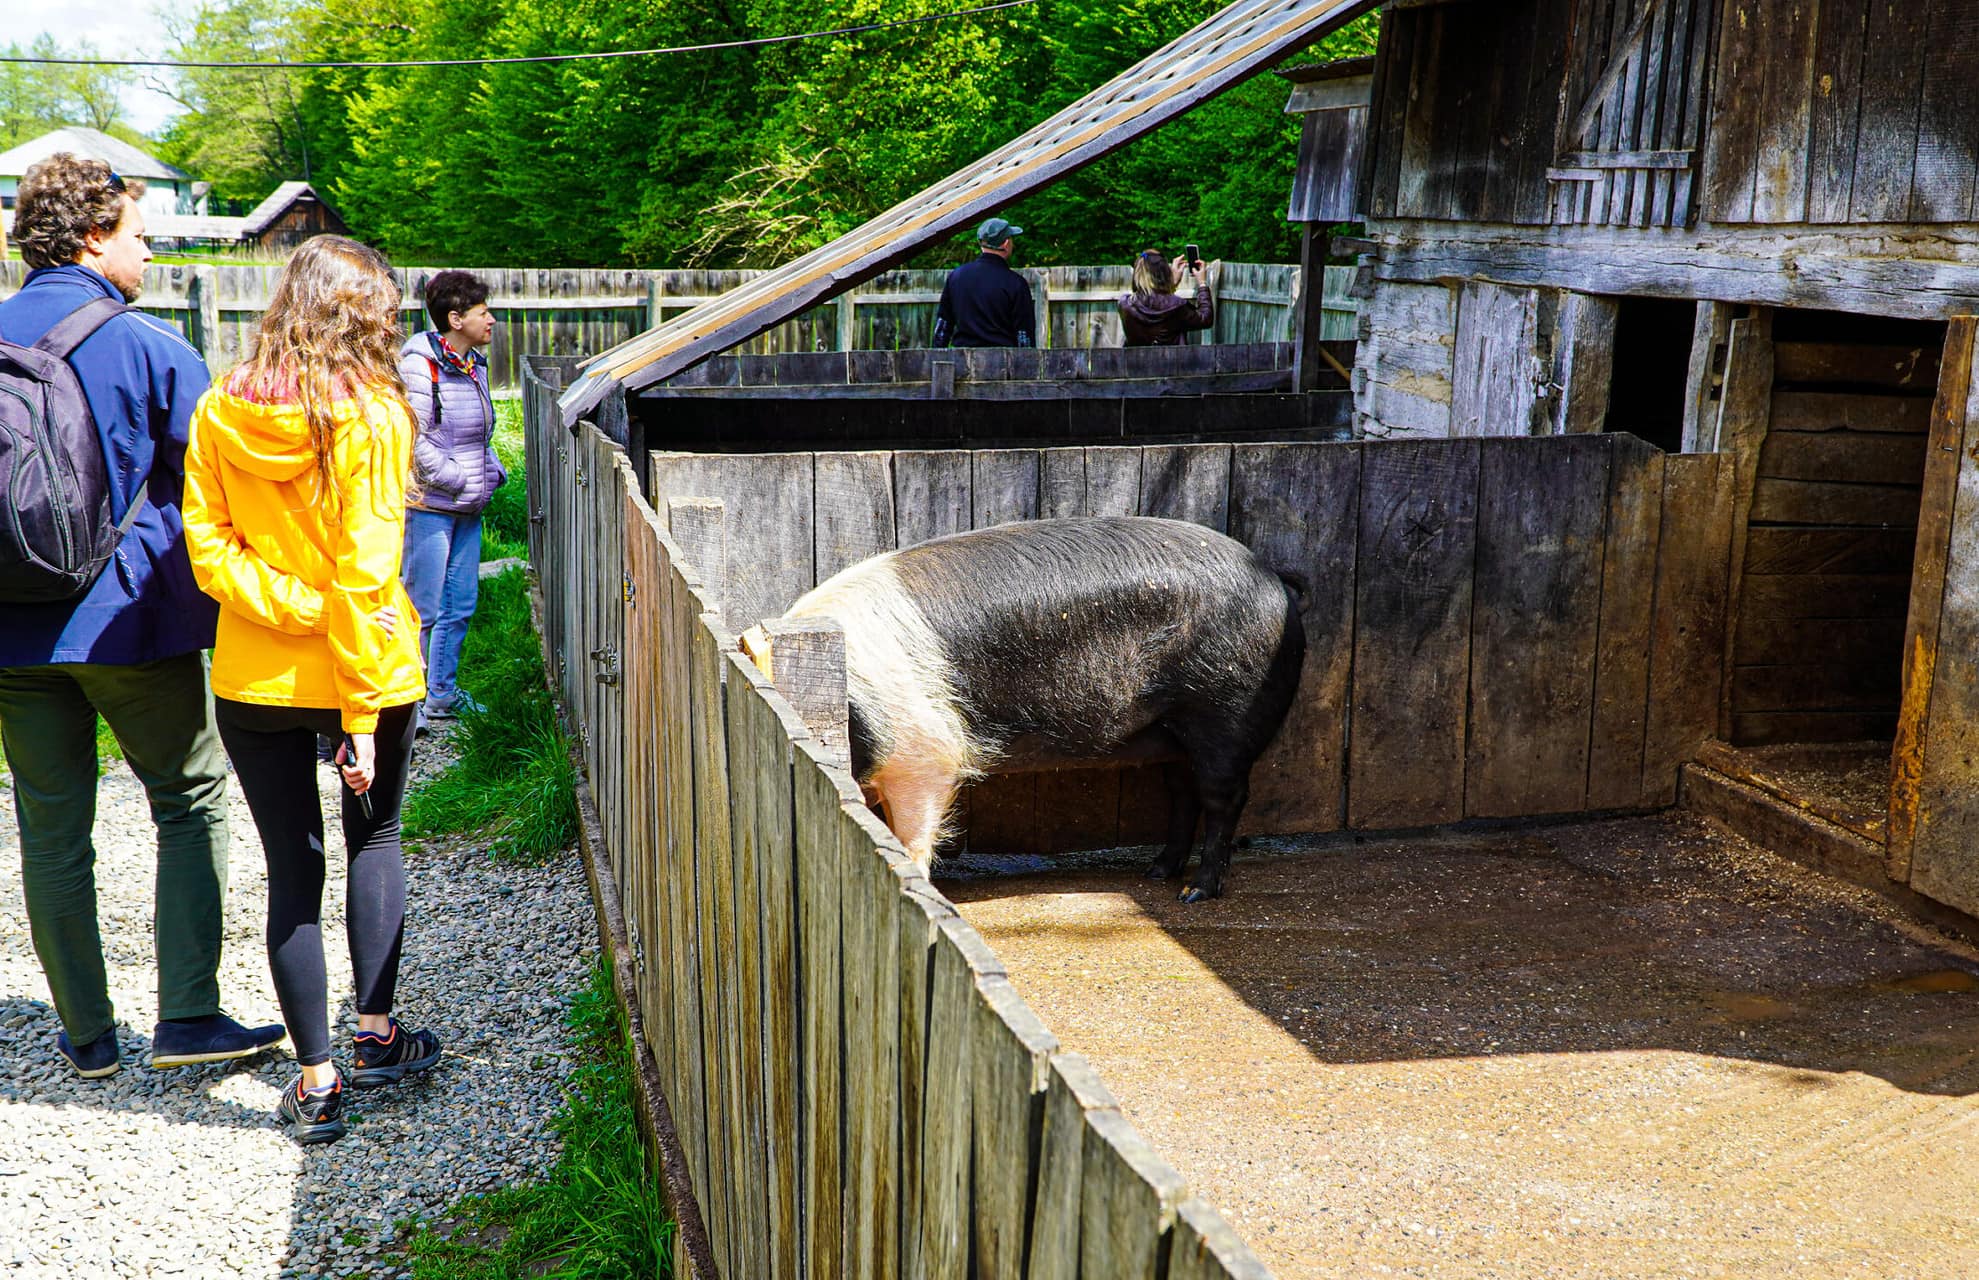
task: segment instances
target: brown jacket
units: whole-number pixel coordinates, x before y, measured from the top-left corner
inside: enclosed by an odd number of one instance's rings
[[[1127,346],[1176,345],[1187,331],[1210,328],[1214,321],[1212,300],[1207,284],[1199,282],[1192,300],[1178,293],[1145,295],[1130,292],[1121,296],[1118,303]]]

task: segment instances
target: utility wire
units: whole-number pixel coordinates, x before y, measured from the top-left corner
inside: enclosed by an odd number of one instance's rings
[[[254,70],[378,69],[524,64],[641,57],[751,48],[852,35],[981,14],[1033,4],[1037,0],[1002,0],[978,7],[831,30],[694,45],[635,50],[620,50],[548,55],[391,61],[245,62],[220,62],[120,59],[93,57],[42,57],[19,55],[0,55],[0,63],[55,65],[146,67],[185,69]]]

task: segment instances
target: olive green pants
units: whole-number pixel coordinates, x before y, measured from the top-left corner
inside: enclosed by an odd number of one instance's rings
[[[0,668],[0,743],[10,772],[21,846],[23,888],[34,945],[59,1016],[73,1044],[86,1044],[114,1026],[97,917],[93,828],[97,796],[96,717],[100,713],[146,791],[157,836],[154,933],[160,1019],[197,1017],[219,1012],[218,981],[228,844],[225,761],[215,725],[204,654],[198,652],[137,665],[61,664]]]

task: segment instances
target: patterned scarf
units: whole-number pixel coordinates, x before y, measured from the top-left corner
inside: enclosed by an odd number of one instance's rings
[[[457,353],[440,334],[434,332],[429,339],[437,361],[455,372],[473,379],[479,376],[478,370],[486,361],[478,352]]]

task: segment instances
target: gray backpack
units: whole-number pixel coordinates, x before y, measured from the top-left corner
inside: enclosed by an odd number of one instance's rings
[[[73,311],[30,348],[0,340],[0,491],[9,498],[0,512],[0,603],[34,604],[71,600],[85,593],[128,530],[143,502],[140,493],[118,520],[113,519],[108,470],[87,398],[67,357],[108,320],[133,309],[114,299],[98,298]]]

